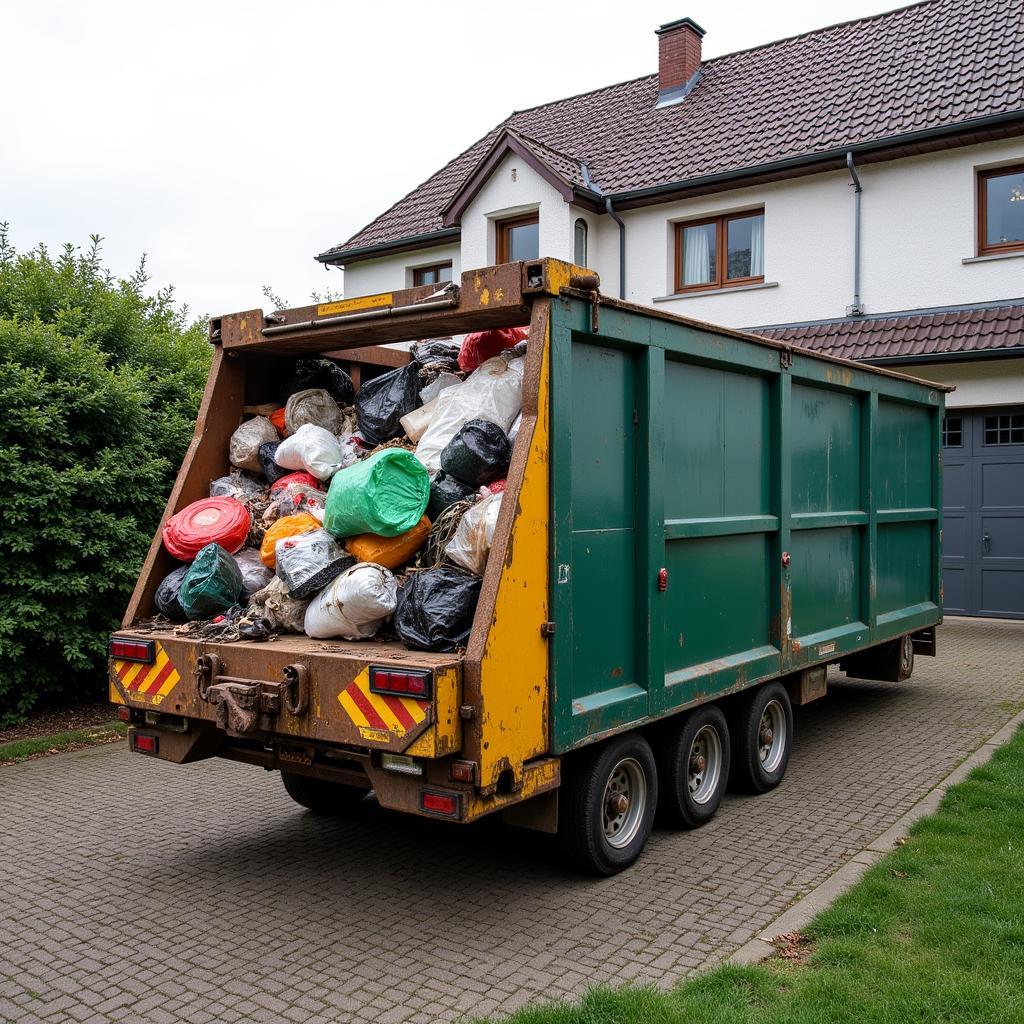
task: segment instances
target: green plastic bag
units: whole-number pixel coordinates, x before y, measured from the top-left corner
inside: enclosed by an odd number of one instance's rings
[[[383,449],[365,460],[338,472],[332,478],[326,501],[324,528],[335,537],[342,538],[364,533],[372,533],[387,537],[393,537],[412,529],[423,515],[430,495],[430,483],[427,471],[411,452],[399,448]]]
[[[188,619],[196,619],[221,612],[237,603],[243,588],[243,580],[240,568],[233,557],[217,543],[210,543],[201,549],[186,573],[179,592],[178,599]]]

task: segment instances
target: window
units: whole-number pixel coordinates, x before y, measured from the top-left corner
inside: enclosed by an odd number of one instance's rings
[[[962,438],[963,434],[962,427],[962,417],[958,416],[947,416],[943,418],[942,429],[942,447],[962,447],[963,443]]]
[[[533,214],[529,216],[497,222],[497,234],[496,257],[499,264],[517,261],[537,259],[539,255],[539,214]]]
[[[984,416],[984,444],[988,446],[997,445],[1024,444],[1024,414],[999,414]]]
[[[678,224],[676,228],[676,261],[675,288],[676,292],[710,289],[761,282],[764,274],[764,210],[737,214]]]
[[[578,218],[575,222],[574,229],[574,254],[573,261],[576,266],[583,267],[587,266],[588,225],[586,220],[582,218]]]
[[[978,172],[978,255],[1024,251],[1024,166]]]
[[[452,262],[413,269],[413,286],[432,285],[452,280]]]

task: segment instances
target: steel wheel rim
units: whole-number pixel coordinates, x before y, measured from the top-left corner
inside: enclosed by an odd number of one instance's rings
[[[779,700],[773,699],[767,703],[761,717],[758,734],[758,749],[760,761],[766,773],[771,774],[777,770],[783,758],[787,740],[787,723],[784,709]]]
[[[640,830],[647,804],[647,783],[646,774],[641,764],[635,758],[627,757],[618,761],[609,774],[602,800],[602,814],[605,839],[612,848],[620,849],[629,845]]]
[[[717,789],[722,769],[722,747],[721,738],[717,729],[710,724],[702,727],[693,738],[687,760],[687,785],[691,800],[697,804],[705,804],[711,799]]]

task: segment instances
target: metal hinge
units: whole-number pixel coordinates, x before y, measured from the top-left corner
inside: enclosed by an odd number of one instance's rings
[[[787,349],[785,349],[780,351],[780,364],[781,368],[786,369],[791,368],[793,361],[793,352]]]
[[[541,624],[540,629],[541,637],[548,638],[555,634],[555,623],[552,621],[548,621]]]

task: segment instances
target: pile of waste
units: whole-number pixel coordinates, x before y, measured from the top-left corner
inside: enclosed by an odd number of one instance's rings
[[[325,358],[298,358],[284,379],[278,409],[244,419],[232,435],[226,454],[231,472],[210,482],[209,495],[174,514],[163,527],[163,546],[181,564],[162,580],[154,597],[159,613],[208,638],[259,640],[287,631],[324,639],[396,638],[412,649],[452,652],[467,643],[496,525],[521,412],[526,330],[507,329],[467,335],[461,345],[435,340],[413,344],[409,364],[367,380],[358,391],[340,365]]]

